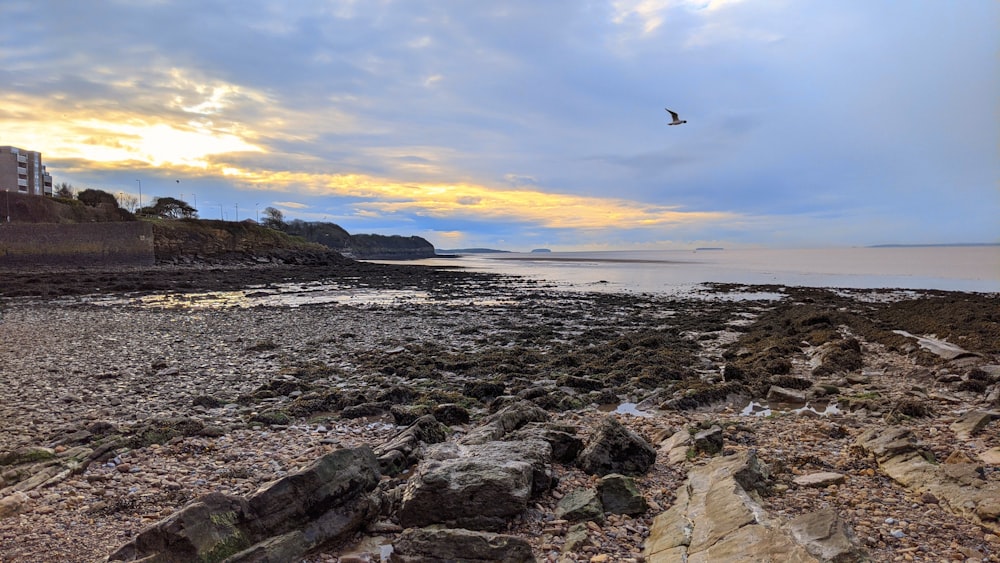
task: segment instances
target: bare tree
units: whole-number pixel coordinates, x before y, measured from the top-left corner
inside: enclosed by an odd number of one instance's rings
[[[128,211],[133,213],[137,210],[138,206],[138,198],[136,195],[123,193],[120,198],[120,207]]]
[[[270,228],[278,230],[284,230],[286,226],[283,212],[273,207],[268,207],[263,210],[264,216],[263,225]]]

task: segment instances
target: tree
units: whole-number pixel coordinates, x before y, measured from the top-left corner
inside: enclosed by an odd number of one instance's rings
[[[273,207],[268,207],[264,209],[264,219],[262,224],[267,227],[278,230],[285,230],[286,225],[283,212]]]
[[[56,197],[68,199],[72,199],[73,195],[73,186],[67,182],[63,182],[57,185],[59,186],[55,192]]]
[[[196,217],[196,210],[187,203],[181,200],[170,197],[162,197],[160,198],[155,198],[152,206],[145,207],[139,210],[139,214],[159,217],[167,219],[177,219],[192,218]]]
[[[96,189],[86,189],[79,192],[76,197],[79,202],[91,207],[108,207],[114,209],[119,208],[118,203],[114,195],[105,191]]]
[[[121,199],[120,206],[124,209],[130,212],[135,212],[138,207],[138,197],[132,194],[122,193]]]

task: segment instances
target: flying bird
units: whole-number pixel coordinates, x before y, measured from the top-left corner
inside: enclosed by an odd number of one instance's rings
[[[664,108],[672,116],[672,121],[667,125],[678,125],[687,123],[687,120],[680,120],[677,113],[671,110]]]

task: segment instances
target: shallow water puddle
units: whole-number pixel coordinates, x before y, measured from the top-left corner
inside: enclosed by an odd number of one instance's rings
[[[609,404],[599,406],[599,411],[617,414],[626,414],[638,417],[652,417],[653,413],[646,412],[638,409],[636,403],[628,402],[618,404]]]
[[[773,407],[765,403],[761,403],[756,401],[752,401],[740,411],[740,415],[745,416],[766,417],[775,414],[789,414],[802,415],[808,413],[818,416],[834,416],[842,414],[837,403],[833,402],[829,403],[819,403],[814,407],[808,402],[803,405],[797,405],[794,403],[776,403]]]

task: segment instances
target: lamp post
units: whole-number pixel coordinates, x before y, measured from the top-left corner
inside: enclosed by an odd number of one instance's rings
[[[259,225],[259,203],[255,203],[255,211],[256,221]]]
[[[135,179],[138,184],[138,208],[141,209],[142,207],[142,197],[141,184],[141,180],[139,179]]]

